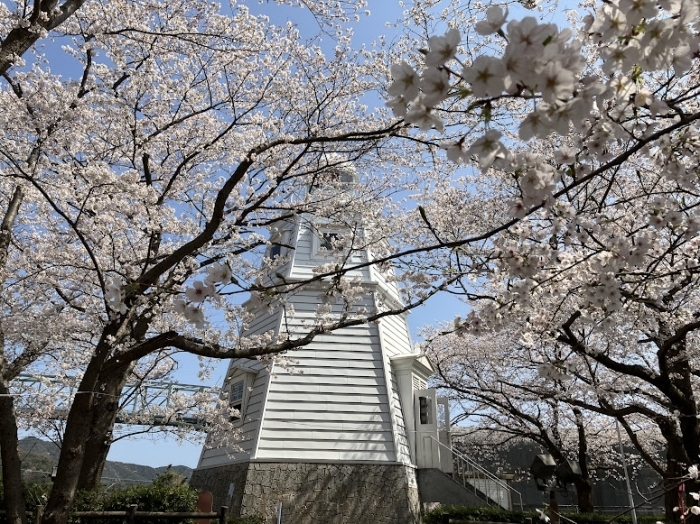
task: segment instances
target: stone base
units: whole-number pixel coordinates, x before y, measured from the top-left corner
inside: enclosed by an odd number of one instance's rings
[[[266,523],[275,524],[280,503],[282,503],[282,524],[413,524],[419,522],[419,501],[415,470],[402,465],[323,463],[282,463],[248,462],[194,471],[190,484],[195,487],[212,491],[215,511],[220,505],[228,505],[232,516],[263,516]],[[234,491],[229,496],[231,483]]]

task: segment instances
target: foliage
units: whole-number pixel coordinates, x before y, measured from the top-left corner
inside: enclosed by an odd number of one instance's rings
[[[406,56],[406,61],[393,65],[390,104],[396,113],[426,132],[432,128],[444,133],[443,153],[457,165],[465,166],[465,176],[437,182],[424,195],[425,234],[451,253],[450,268],[463,274],[459,291],[472,304],[467,314],[440,329],[434,344],[455,363],[446,373],[459,384],[461,362],[471,362],[481,346],[500,338],[487,353],[486,367],[501,360],[510,363],[492,387],[507,407],[513,391],[529,416],[546,404],[617,418],[640,454],[671,485],[700,460],[700,413],[697,406],[700,298],[698,136],[700,115],[698,5],[693,1],[630,1],[585,2],[590,14],[570,12],[569,24],[558,25],[493,4],[484,16],[446,8],[442,20],[450,29],[431,33],[425,53]],[[659,457],[655,452],[656,442],[639,436],[657,434],[664,440],[669,454]],[[477,406],[482,402],[499,412],[498,400],[473,397]],[[665,503],[669,518],[675,502],[669,491]]]
[[[423,514],[423,522],[426,524],[444,524],[448,523],[450,519],[457,519],[480,522],[493,522],[519,524],[526,524],[531,518],[533,523],[537,517],[536,512],[529,512],[507,511],[500,508],[485,506],[475,507],[471,506],[449,505],[441,505]]]
[[[156,477],[150,485],[135,485],[122,488],[116,488],[106,491],[103,506],[104,510],[116,510],[126,508],[130,505],[136,504],[144,511],[196,511],[197,491],[190,487],[181,475],[168,470]]]
[[[227,524],[264,524],[264,518],[261,516],[241,516],[239,517],[231,517],[227,520]]]
[[[192,512],[197,511],[196,503],[198,495],[197,491],[182,482],[175,476],[165,475],[159,477],[151,484],[147,484],[77,492],[72,511],[124,511],[134,504],[138,504],[138,511],[181,512]],[[27,508],[32,512],[37,505],[45,505],[50,487],[44,484],[31,483],[26,486],[25,491]],[[171,519],[153,519],[138,519],[145,524],[174,524],[178,522]],[[114,524],[115,519],[89,519],[93,524]],[[0,508],[4,509],[4,500],[0,491]],[[80,519],[70,519],[77,524],[84,521]],[[0,522],[5,523],[6,519],[2,517]],[[192,522],[190,519],[182,522]]]
[[[119,0],[108,7],[98,0],[23,2],[0,4],[0,210],[0,284],[4,298],[0,314],[0,447],[14,451],[20,428],[44,432],[62,443],[57,477],[49,496],[44,523],[62,524],[77,490],[98,486],[117,420],[148,425],[154,420],[173,420],[185,413],[208,423],[208,437],[233,443],[239,435],[231,423],[230,407],[218,392],[190,397],[174,394],[167,405],[127,413],[120,398],[126,383],[172,379],[182,352],[205,358],[267,358],[309,343],[316,335],[401,313],[423,302],[439,288],[418,277],[415,291],[408,286],[404,304],[393,301],[371,309],[358,305],[364,290],[348,276],[352,257],[330,256],[299,280],[281,275],[289,257],[272,255],[270,235],[291,217],[304,216],[307,229],[316,235],[319,220],[348,230],[348,251],[371,252],[376,259],[388,258],[394,233],[362,224],[410,226],[398,217],[389,217],[394,193],[410,186],[410,169],[423,163],[412,158],[415,142],[400,137],[406,125],[382,107],[372,107],[364,97],[381,92],[388,70],[385,48],[355,45],[351,26],[364,15],[364,1],[284,1],[308,14],[318,32],[304,35],[292,22],[277,24],[238,1],[225,5],[198,0],[159,3]],[[287,295],[310,288],[325,293],[334,305],[311,313],[297,332],[249,334],[250,312],[241,304],[249,298],[291,320],[295,312],[285,304]],[[4,486],[15,524],[23,522],[20,456],[3,454]],[[20,374],[54,375],[33,388],[17,385]],[[358,179],[344,188],[337,186],[339,173],[355,172]],[[181,437],[189,430],[174,424],[168,429]],[[333,192],[311,192],[311,187],[332,186]]]
[[[423,517],[424,524],[446,524],[452,519],[473,522],[489,522],[519,524],[534,524],[541,522],[539,513],[531,512],[508,511],[500,508],[488,506],[472,507],[453,505],[441,505],[425,513]],[[565,518],[560,522],[570,522],[569,519],[577,524],[605,524],[610,522],[614,515],[597,513],[562,513]],[[638,524],[654,524],[664,519],[658,516],[650,515],[637,515]],[[614,523],[621,524],[631,524],[632,520],[630,515],[625,515],[615,518]]]
[[[190,512],[197,511],[196,503],[198,495],[197,491],[187,485],[177,473],[167,472],[157,477],[151,484],[134,485],[125,487],[115,487],[107,489],[80,491],[76,496],[73,508],[76,511],[124,511],[136,503],[139,511],[176,512]],[[147,524],[173,524],[172,519],[163,519],[153,518],[138,520]],[[109,524],[110,520],[106,519],[103,524]]]

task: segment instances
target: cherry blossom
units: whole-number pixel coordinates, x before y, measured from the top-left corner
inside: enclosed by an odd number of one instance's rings
[[[428,68],[425,72],[421,80],[420,85],[423,95],[422,102],[427,108],[431,107],[440,101],[445,99],[450,88],[449,75],[445,69],[437,68]]]
[[[479,21],[474,27],[477,33],[483,35],[488,35],[498,33],[501,29],[502,25],[506,22],[508,15],[508,9],[503,9],[499,6],[491,6],[487,11],[486,20]]]
[[[232,272],[230,268],[227,264],[223,263],[217,263],[207,268],[207,277],[205,278],[205,282],[210,285],[217,284],[226,284],[230,282],[232,276]]]
[[[408,311],[436,292],[439,285],[412,284],[404,302],[396,298],[380,311],[362,310],[356,298],[369,291],[344,276],[353,264],[375,262],[367,257],[336,257],[324,271],[312,268],[300,279],[284,279],[285,257],[267,257],[272,234],[294,217],[346,227],[356,252],[387,258],[392,242],[416,222],[396,216],[392,194],[411,187],[406,174],[415,170],[437,171],[427,160],[414,159],[415,141],[405,134],[408,125],[366,99],[366,93],[384,91],[384,81],[394,72],[396,98],[404,100],[404,114],[427,128],[445,129],[440,119],[417,98],[446,96],[451,84],[443,73],[422,75],[406,64],[391,68],[384,47],[365,45],[352,35],[352,18],[364,12],[363,0],[282,1],[312,15],[319,34],[291,23],[277,25],[240,3],[230,7],[196,0],[159,5],[122,0],[111,3],[108,11],[92,0],[60,1],[48,12],[44,3],[25,13],[20,5],[0,7],[0,127],[3,131],[0,188],[3,227],[0,236],[0,265],[4,295],[0,354],[0,432],[4,497],[12,524],[26,523],[17,435],[24,430],[42,431],[63,444],[58,476],[48,495],[43,524],[65,524],[76,491],[96,488],[121,414],[118,399],[125,382],[172,379],[180,353],[196,355],[208,367],[213,359],[269,357],[309,343],[318,334]],[[332,314],[295,323],[297,313],[284,300],[288,293],[334,287],[341,298]],[[57,384],[28,396],[31,407],[19,410],[11,394],[19,373],[56,376],[75,394],[62,396],[62,424],[54,424]],[[293,333],[250,335],[251,308],[259,298],[261,310],[277,312],[300,330]],[[233,447],[240,433],[227,424],[226,409],[214,395],[199,400],[211,423],[211,433]],[[351,161],[361,182],[331,192],[319,189]],[[433,47],[442,54],[460,38],[450,33]],[[186,428],[149,428],[187,438]],[[375,231],[363,230],[358,224],[381,224]]]
[[[483,136],[475,141],[467,150],[466,155],[476,155],[482,168],[490,166],[496,159],[505,155],[506,151],[505,147],[500,141],[502,134],[498,131],[491,129]]]
[[[394,81],[388,89],[389,94],[396,97],[402,97],[403,100],[409,102],[417,98],[419,92],[420,78],[418,74],[407,62],[404,61],[400,64],[396,64],[392,65],[391,70],[392,77]]]
[[[211,286],[207,286],[205,282],[198,280],[193,283],[192,287],[186,289],[186,293],[187,298],[193,302],[203,302],[209,297],[213,297],[215,294],[215,289]]]
[[[110,308],[122,314],[126,313],[127,309],[126,305],[122,301],[123,297],[122,286],[115,281],[112,281],[107,284],[105,291],[105,298]]]
[[[478,97],[487,97],[496,96],[502,93],[505,87],[505,70],[501,61],[494,57],[482,55],[477,58],[470,66],[465,66],[462,72],[462,78],[467,82],[471,84],[473,94]]]
[[[428,40],[429,50],[425,57],[425,64],[429,67],[436,67],[441,66],[450,60],[455,57],[461,37],[460,32],[456,29],[451,29],[443,36],[433,36]]]
[[[453,290],[469,301],[469,313],[456,319],[450,330],[461,335],[489,338],[505,330],[517,331],[528,344],[528,356],[538,355],[528,365],[545,382],[542,403],[555,396],[573,407],[616,419],[669,488],[700,456],[700,412],[691,398],[697,397],[697,316],[700,306],[698,262],[697,176],[698,154],[698,8],[696,2],[655,2],[617,0],[590,5],[594,13],[569,30],[528,17],[506,21],[502,10],[493,7],[473,29],[467,16],[450,21],[466,38],[464,51],[445,63],[452,84],[442,100],[430,99],[431,116],[444,119],[444,136],[435,137],[446,162],[473,164],[474,174],[433,183],[421,195],[425,238],[442,250],[441,264],[463,275]],[[638,424],[652,429],[674,457],[655,456],[649,443],[634,437]],[[415,67],[420,73],[433,67],[418,60]],[[444,209],[456,210],[448,219]],[[594,362],[595,372],[583,365]]]

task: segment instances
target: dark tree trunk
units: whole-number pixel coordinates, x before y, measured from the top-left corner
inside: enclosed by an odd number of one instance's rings
[[[592,485],[589,479],[582,478],[574,482],[577,494],[578,511],[581,513],[592,513],[594,509]]]
[[[18,427],[14,403],[14,398],[10,396],[9,383],[13,377],[4,353],[5,345],[4,332],[0,324],[0,457],[2,468],[3,489],[7,514],[6,518],[9,524],[26,524],[26,510],[24,498],[24,487],[21,468],[21,462],[18,446],[19,442],[17,429]],[[11,233],[24,196],[21,188],[16,186],[0,226],[0,273],[4,273],[6,266],[11,238]]]
[[[57,468],[57,474],[51,491],[42,522],[46,524],[65,524],[74,499],[82,466],[85,450],[85,446],[90,434],[93,411],[93,398],[92,387],[88,388],[81,387],[78,391],[70,410],[68,417]]]
[[[9,396],[9,387],[4,379],[0,383],[0,456],[2,463],[2,477],[5,501],[6,517],[8,524],[26,524],[26,511],[24,497],[24,489],[18,443],[17,423],[13,397]]]
[[[99,488],[103,471],[112,442],[112,434],[119,406],[119,398],[127,379],[131,368],[129,367],[123,369],[111,370],[107,379],[98,381],[104,386],[103,391],[95,400],[95,408],[90,435],[86,443],[83,462],[77,489],[82,490],[95,490]]]
[[[587,437],[585,429],[585,422],[581,409],[576,408],[572,408],[575,418],[578,436],[578,440],[577,459],[582,473],[582,477],[574,482],[577,493],[578,507],[579,512],[584,513],[590,513],[594,511],[594,507],[592,489],[592,484],[590,478],[590,472],[588,466],[588,454]]]
[[[672,425],[662,432],[667,441],[667,467],[668,477],[667,488],[672,490],[666,494],[665,502],[666,516],[678,519],[678,514],[673,515],[672,508],[679,505],[678,489],[671,489],[673,485],[678,483],[678,479],[686,475],[688,466],[700,463],[700,424],[699,415],[694,393],[691,372],[691,365],[688,358],[686,337],[684,336],[669,346],[664,355],[663,363],[665,367],[666,393],[672,403],[680,414]],[[676,431],[675,423],[679,429],[680,435]]]
[[[42,524],[66,524],[75,496],[83,467],[87,444],[91,437],[96,410],[102,389],[99,381],[104,363],[109,355],[111,347],[107,341],[117,332],[118,326],[116,323],[105,327],[101,339],[98,343],[93,357],[87,367],[73,401],[67,418],[62,445],[57,468],[57,475],[47,503]]]
[[[680,518],[680,513],[672,510],[679,505],[678,484],[678,479],[685,475],[687,471],[687,455],[680,439],[666,436],[667,444],[667,464],[666,475],[663,480],[666,491],[664,499],[665,513],[666,519],[675,522],[679,522]]]

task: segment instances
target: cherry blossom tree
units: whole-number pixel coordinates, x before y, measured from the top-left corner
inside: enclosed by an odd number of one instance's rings
[[[57,393],[40,396],[21,406],[10,385],[22,373],[53,374],[77,385],[64,408],[58,471],[42,520],[47,524],[65,522],[77,489],[92,489],[98,484],[119,410],[119,398],[126,381],[170,377],[181,351],[205,358],[263,358],[305,345],[317,334],[397,314],[422,303],[443,285],[409,270],[400,277],[406,281],[405,303],[370,311],[362,309],[358,299],[364,291],[347,275],[349,256],[336,256],[304,282],[287,281],[278,273],[289,257],[272,255],[269,235],[279,224],[301,214],[345,222],[351,234],[342,252],[371,252],[364,265],[394,257],[391,238],[407,228],[390,196],[410,184],[404,168],[415,165],[415,141],[397,138],[406,126],[383,109],[368,108],[360,99],[383,85],[388,73],[385,51],[353,47],[349,23],[363,14],[364,2],[287,2],[310,10],[325,38],[333,34],[330,54],[319,38],[304,39],[292,23],[277,25],[237,4],[225,9],[211,3],[187,1],[150,4],[122,0],[108,5],[96,1],[0,5],[1,127],[5,136],[0,147],[0,199],[4,213],[0,241],[3,294],[0,347],[0,443],[8,518],[14,524],[25,522],[17,441],[19,427],[35,427],[55,415]],[[284,308],[285,296],[314,285],[335,299],[332,311],[322,308],[304,332],[246,336],[249,312],[241,304],[246,296],[261,307]],[[338,186],[337,174],[354,168],[362,183]],[[225,435],[230,412],[216,409],[210,414]],[[309,191],[324,185],[329,191]]]
[[[655,424],[667,443],[667,460],[663,468],[670,489],[700,458],[700,422],[697,405],[698,253],[698,3],[683,1],[586,3],[587,14],[571,13],[572,30],[528,16],[512,20],[503,6],[492,6],[480,20],[448,14],[449,31],[429,37],[424,56],[393,65],[390,108],[423,131],[432,128],[446,155],[457,166],[464,163],[463,176],[434,181],[423,197],[424,236],[451,253],[449,269],[464,275],[459,291],[474,305],[465,318],[457,318],[454,331],[478,336],[509,328],[520,330],[520,339],[533,347],[547,348],[552,361],[564,361],[584,392],[596,400],[589,405],[624,422],[638,415]],[[676,495],[669,493],[666,503],[669,511]],[[543,379],[559,379],[545,369]]]
[[[596,402],[596,392],[580,373],[574,373],[572,359],[559,352],[545,351],[519,340],[519,331],[507,328],[498,333],[477,337],[471,335],[433,332],[423,347],[438,370],[433,384],[454,402],[455,423],[464,421],[467,425],[464,431],[487,434],[492,437],[487,446],[507,446],[509,442],[527,440],[535,443],[561,463],[565,458],[577,461],[581,468],[582,477],[574,482],[579,512],[593,511],[592,487],[594,482],[620,470],[621,465],[613,416],[607,414],[604,401]],[[645,424],[643,419],[629,415],[624,421],[634,438],[633,443],[641,448],[642,454],[635,454],[637,463],[644,457],[661,476],[666,476],[663,457],[659,455],[661,436],[653,424]],[[612,397],[614,390],[612,386],[604,392]]]
[[[459,405],[460,418],[466,418],[480,429],[487,429],[494,434],[500,434],[502,443],[514,438],[529,440],[539,445],[559,462],[568,459],[576,460],[581,468],[582,477],[574,482],[579,512],[592,512],[594,504],[592,493],[592,466],[588,450],[590,437],[587,427],[594,433],[592,421],[581,410],[550,396],[551,380],[544,381],[537,368],[548,364],[535,364],[532,352],[519,352],[516,339],[502,337],[477,339],[473,337],[467,338],[451,334],[433,338],[426,346],[427,353],[438,370],[434,385]],[[543,385],[547,390],[540,392]]]

